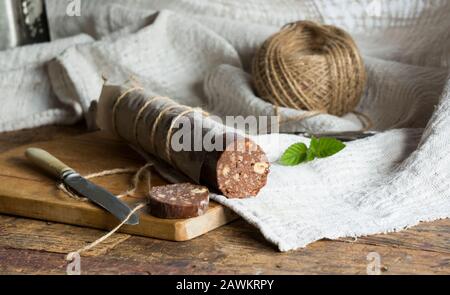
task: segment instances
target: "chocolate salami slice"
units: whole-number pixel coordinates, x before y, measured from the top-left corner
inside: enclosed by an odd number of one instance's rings
[[[149,194],[149,210],[152,215],[160,218],[173,219],[181,219],[190,218],[202,215],[207,211],[209,203],[209,192],[207,188],[203,186],[186,183],[177,184],[154,187]]]

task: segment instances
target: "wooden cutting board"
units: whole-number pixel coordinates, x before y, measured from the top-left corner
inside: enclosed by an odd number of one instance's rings
[[[29,146],[23,146],[6,152],[0,155],[0,213],[102,229],[113,229],[119,222],[114,217],[90,202],[84,202],[72,199],[58,189],[56,185],[56,181],[28,162],[23,154]],[[82,175],[118,168],[139,168],[145,164],[141,157],[124,143],[117,140],[102,132],[97,132],[74,137],[35,144],[31,146],[42,148],[53,154]],[[146,208],[140,210],[140,224],[133,226],[123,226],[120,232],[175,241],[184,241],[189,240],[221,226],[238,218],[233,212],[219,204],[211,201],[209,209],[203,216],[181,220],[172,220],[156,218],[147,213]],[[120,194],[128,189],[132,175],[121,174],[92,179],[93,182],[105,188],[115,194]],[[123,199],[131,207],[145,199],[144,188],[140,188],[140,192],[136,198],[127,197]],[[153,171],[152,176],[152,185],[161,185],[166,183]]]

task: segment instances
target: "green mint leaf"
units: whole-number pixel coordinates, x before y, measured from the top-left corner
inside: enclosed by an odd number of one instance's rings
[[[334,155],[344,149],[346,146],[345,144],[338,140],[333,138],[320,138],[317,143],[317,145],[315,148],[315,154],[317,158],[325,158]]]
[[[317,151],[319,147],[319,140],[315,137],[313,136],[310,141],[310,145],[307,151],[306,158],[306,162],[308,162],[312,161],[316,158],[317,154]]]
[[[311,147],[307,150],[306,157],[306,162],[308,162],[312,161],[316,158],[316,154],[313,148],[312,150]]]
[[[291,145],[284,153],[280,159],[279,163],[285,166],[294,166],[299,164],[305,161],[306,160],[308,148],[307,147],[304,143],[298,143]]]
[[[314,155],[314,156],[313,160],[317,154],[317,153],[319,146],[319,139],[317,139],[317,138],[313,136],[310,141],[310,145],[309,149],[312,154]]]
[[[318,139],[315,137],[311,138],[309,149],[304,143],[297,143],[290,146],[284,153],[280,159],[279,163],[286,166],[295,166],[302,163],[312,161],[317,158],[325,158],[334,155],[342,150],[347,146],[339,140],[332,138],[322,138]]]

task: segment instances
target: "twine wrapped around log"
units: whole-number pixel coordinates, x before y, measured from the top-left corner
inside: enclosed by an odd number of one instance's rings
[[[260,97],[278,106],[324,113],[341,116],[353,111],[358,104],[363,93],[366,81],[366,74],[363,62],[358,49],[351,36],[343,30],[333,26],[317,24],[309,21],[299,21],[285,26],[282,30],[268,39],[257,52],[253,60],[252,71],[255,90]]]
[[[138,87],[129,88],[113,85],[105,85],[99,101],[97,115],[97,123],[100,128],[111,132],[130,144],[142,154],[153,156],[161,164],[168,164],[196,183],[208,186],[211,190],[222,194],[230,198],[241,198],[255,196],[266,183],[269,166],[267,158],[261,148],[248,138],[230,131],[223,125],[207,117],[203,111],[179,104],[169,98],[151,94]],[[182,134],[183,142],[175,149],[171,142],[175,134]],[[212,144],[208,147],[204,144],[208,141]]]

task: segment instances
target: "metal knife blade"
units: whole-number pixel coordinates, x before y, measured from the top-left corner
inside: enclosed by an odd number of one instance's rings
[[[91,201],[100,206],[112,214],[123,222],[132,210],[123,202],[106,190],[99,186],[98,186],[84,178],[77,173],[73,171],[68,171],[62,176],[62,180],[69,189],[77,194],[87,198]],[[130,218],[125,224],[135,225],[139,223],[139,218],[137,214],[132,214]]]
[[[308,138],[316,137],[317,138],[321,138],[328,137],[335,138],[342,141],[346,142],[347,141],[352,141],[369,137],[379,134],[375,131],[367,131],[363,132],[359,131],[354,131],[356,132],[339,132],[315,133],[317,134],[309,133],[303,133],[299,134],[301,135]]]
[[[94,184],[81,176],[64,163],[46,151],[38,148],[28,148],[25,153],[26,157],[37,166],[44,170],[49,174],[63,182],[67,188],[76,194],[87,198],[94,203],[105,209],[115,216],[123,222],[130,214],[130,218],[127,220],[126,224],[134,225],[139,223],[139,216],[135,213],[131,214],[132,210],[123,202],[106,190]]]

